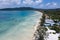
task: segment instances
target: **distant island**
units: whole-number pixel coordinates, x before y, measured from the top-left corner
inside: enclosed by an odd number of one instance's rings
[[[37,9],[29,7],[21,7],[17,8],[8,8],[0,9],[1,10],[6,11],[4,10],[8,11],[17,10],[40,10],[38,9]]]
[[[7,11],[18,10],[40,10],[44,11],[51,10],[60,10],[60,8],[52,9],[43,9],[39,8],[39,9],[38,8],[26,7],[18,7],[14,8],[6,8],[0,9],[1,12],[1,10],[5,11],[6,10]]]

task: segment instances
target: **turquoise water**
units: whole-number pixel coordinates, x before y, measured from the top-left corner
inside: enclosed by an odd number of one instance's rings
[[[34,32],[33,28],[34,30],[34,25],[36,25],[36,22],[41,18],[42,14],[36,11],[0,11],[0,40],[28,40],[28,38],[30,38],[30,35],[31,37],[33,30]]]

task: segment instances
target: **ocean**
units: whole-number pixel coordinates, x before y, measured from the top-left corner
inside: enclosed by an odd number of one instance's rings
[[[37,11],[33,11],[29,10],[30,11],[0,11],[0,40],[32,40],[33,35],[35,30],[35,25],[36,25],[39,20],[40,22],[40,18],[42,18],[42,13]]]

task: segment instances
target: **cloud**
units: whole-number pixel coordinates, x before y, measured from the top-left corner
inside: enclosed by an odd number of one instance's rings
[[[19,6],[24,5],[27,6],[25,5],[31,6],[35,6],[43,2],[43,0],[34,0],[36,1],[30,0],[22,0],[24,1],[20,0],[0,0],[0,7],[4,7],[7,6],[5,7],[13,6],[11,7],[15,6],[19,5]]]
[[[4,8],[13,7],[21,4],[21,0],[0,0],[0,8]]]
[[[20,4],[20,0],[0,0],[0,3],[5,5],[9,4],[10,5],[12,3]]]
[[[0,8],[4,8],[11,7],[29,7],[42,8],[46,8],[44,7],[49,8],[57,7],[59,5],[55,2],[49,2],[44,4],[44,2],[43,4],[44,0],[0,0]]]
[[[52,6],[50,5],[54,6],[52,5],[56,6],[58,4],[54,2],[51,3],[47,3],[46,6]]]
[[[9,6],[12,2],[14,5],[14,3],[18,4],[22,3],[27,4],[31,4],[31,6],[33,2],[34,4],[37,3],[41,3],[43,1],[41,0],[34,0],[36,1],[30,0],[22,0],[24,1],[20,0],[0,0],[0,4],[5,4],[3,5],[9,4]],[[21,1],[22,1],[22,2],[21,3]]]
[[[48,3],[47,2],[46,7],[51,8],[55,8],[59,5],[57,3],[53,2],[52,3]]]
[[[47,3],[46,6],[50,5],[52,3]]]
[[[43,0],[38,0],[36,1],[34,2],[36,3],[42,3]]]
[[[56,5],[58,4],[53,2],[53,5],[57,6]]]
[[[43,0],[38,0],[32,1],[34,0],[24,0],[23,3],[24,4],[31,5],[35,5],[43,2],[41,1]]]
[[[33,3],[33,1],[31,0],[25,0],[21,3],[25,4],[29,4],[29,5]]]

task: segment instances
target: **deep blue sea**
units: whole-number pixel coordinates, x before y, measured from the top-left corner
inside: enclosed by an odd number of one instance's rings
[[[42,17],[42,13],[41,13],[37,11],[0,11],[0,40],[31,40],[31,39],[33,35],[34,27],[39,19]]]

